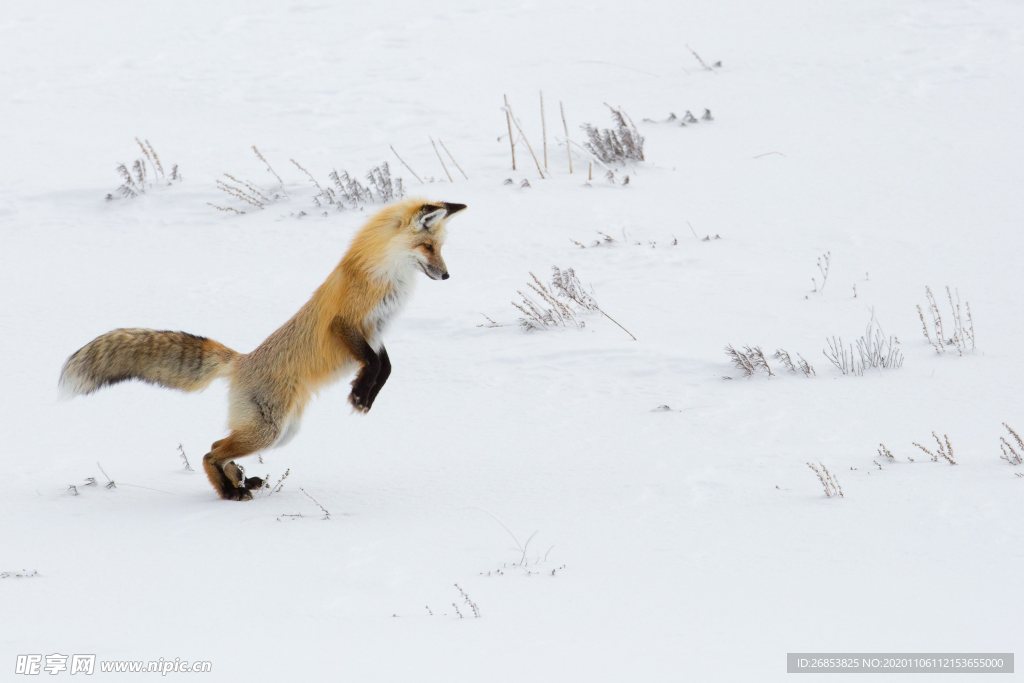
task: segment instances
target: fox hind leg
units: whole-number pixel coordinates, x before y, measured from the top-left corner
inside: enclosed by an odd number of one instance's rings
[[[263,484],[263,480],[257,477],[244,478],[241,469],[233,460],[262,450],[273,444],[276,435],[253,429],[235,429],[227,438],[215,442],[211,447],[211,451],[203,457],[203,466],[208,478],[220,497],[227,500],[248,500],[252,498],[251,490],[260,488]]]

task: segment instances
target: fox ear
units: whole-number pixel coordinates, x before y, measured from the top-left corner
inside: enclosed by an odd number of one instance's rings
[[[447,215],[450,216],[463,210],[467,208],[466,204],[462,204],[443,202],[442,205],[447,211]]]
[[[421,211],[423,212],[417,222],[421,229],[426,230],[430,230],[438,224],[446,216],[448,212],[446,208],[441,208],[430,205],[426,205]]]

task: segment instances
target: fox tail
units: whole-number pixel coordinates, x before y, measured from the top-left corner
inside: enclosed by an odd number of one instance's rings
[[[182,332],[141,329],[117,329],[98,337],[71,355],[63,366],[59,383],[62,396],[66,398],[92,393],[103,387],[134,379],[174,389],[190,392],[204,390],[216,377],[230,377],[241,354],[213,340]]]

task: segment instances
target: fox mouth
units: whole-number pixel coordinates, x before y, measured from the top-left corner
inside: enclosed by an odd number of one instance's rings
[[[420,263],[421,270],[432,280],[441,280],[448,279],[448,273],[443,273],[436,269],[428,266],[422,263]]]

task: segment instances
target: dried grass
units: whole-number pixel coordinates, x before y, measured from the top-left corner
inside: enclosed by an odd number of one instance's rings
[[[760,346],[743,346],[741,351],[730,345],[725,346],[725,352],[734,365],[744,376],[749,378],[761,374],[770,377],[777,376],[771,368],[763,351]],[[798,360],[794,362],[789,352],[784,349],[777,349],[773,356],[789,372],[793,374],[802,374],[806,377],[816,376],[816,372],[800,355],[796,354]]]
[[[155,149],[148,140],[143,141],[136,137],[135,140],[143,156],[138,158],[129,166],[123,163],[117,165],[116,170],[122,182],[115,192],[122,198],[130,199],[146,193],[148,189],[152,189],[158,182],[170,185],[182,179],[177,164],[173,164],[170,176],[166,175],[161,161]],[[107,202],[116,199],[114,192],[106,195]]]
[[[953,329],[951,335],[947,337],[943,320],[935,296],[927,285],[925,289],[928,309],[932,325],[931,331],[919,304],[917,308],[922,325],[924,335],[929,344],[939,353],[945,353],[947,345],[955,348],[960,356],[969,350],[976,350],[976,343],[973,319],[968,302],[964,301],[967,314],[967,325],[963,321],[958,290],[952,290],[946,285],[947,297],[950,306],[953,325]],[[931,337],[934,330],[935,338]]]
[[[535,300],[531,295],[525,294],[521,290],[517,291],[522,299],[521,303],[512,302],[512,305],[525,315],[519,321],[521,326],[528,331],[547,329],[553,327],[566,327],[571,325],[577,329],[581,329],[585,326],[585,322],[579,320],[568,302],[562,302],[531,272],[532,283],[528,283],[527,287],[533,291],[540,301]]]
[[[680,127],[685,127],[689,124],[697,124],[702,121],[709,122],[715,121],[710,109],[705,108],[703,114],[699,119],[688,109],[682,117],[677,116],[674,112],[670,112],[669,116],[662,121],[658,121],[648,118],[644,118],[642,122],[651,123],[659,123],[674,124],[678,121]]]
[[[739,371],[746,377],[752,377],[762,372],[769,376],[775,376],[759,346],[744,346],[742,351],[737,350],[730,345],[725,346],[725,352]]]
[[[933,430],[932,434],[938,445],[937,452],[934,453],[917,442],[913,442],[913,445],[929,455],[933,462],[938,462],[940,458],[945,460],[951,465],[956,465],[953,450],[948,435],[944,435],[944,442]]]
[[[330,184],[323,185],[301,164],[294,159],[290,159],[294,166],[305,175],[315,192],[311,199],[318,208],[334,207],[339,210],[355,208],[368,203],[386,203],[405,197],[405,189],[401,178],[392,178],[387,161],[370,169],[365,176],[366,185],[344,172],[333,171],[329,174]],[[268,189],[250,180],[225,173],[223,179],[216,180],[217,188],[244,206],[238,208],[229,205],[222,206],[208,202],[210,206],[220,211],[245,214],[247,210],[262,210],[282,200],[291,198],[281,178],[257,148],[253,146],[253,152],[277,182],[275,189]],[[300,217],[307,215],[303,210],[294,215]]]
[[[825,252],[827,253],[818,258],[817,265],[822,280],[820,286],[818,283],[816,278],[811,278],[815,286],[812,292],[823,294],[823,291],[826,285],[830,267],[830,252]]]
[[[827,351],[823,349],[824,356],[845,375],[862,376],[866,370],[873,368],[880,369],[892,369],[902,367],[904,358],[899,348],[899,340],[894,336],[885,337],[880,326],[872,315],[864,334],[847,348],[841,337],[834,336],[826,340],[829,347]]]
[[[634,161],[644,161],[644,139],[624,110],[614,108],[606,103],[610,110],[614,127],[610,129],[599,129],[590,124],[583,124],[581,127],[590,141],[584,144],[584,148],[604,163],[611,164],[615,163],[622,164]]]
[[[572,268],[563,270],[555,266],[552,270],[552,279],[549,287],[540,281],[534,273],[530,273],[533,282],[526,285],[534,294],[527,294],[518,290],[522,302],[511,302],[523,315],[519,320],[520,325],[527,331],[543,330],[556,327],[573,327],[581,330],[586,324],[580,317],[587,312],[599,312],[636,340],[635,336],[602,309],[592,295],[585,290]]]
[[[325,520],[330,520],[331,516],[329,511],[322,505],[312,496],[301,487],[299,487],[301,492],[313,502],[325,515],[322,519]]]
[[[364,177],[369,186],[363,185],[343,170],[340,174],[336,169],[329,174],[333,187],[322,194],[326,203],[336,205],[338,209],[357,208],[362,204],[375,203],[386,203],[401,199],[405,196],[404,184],[400,177],[392,178],[389,165],[386,161],[369,170]]]
[[[185,470],[190,471],[194,471],[189,461],[185,452],[182,444],[179,444],[179,453],[184,465]]]
[[[459,592],[465,604],[469,606],[473,613],[475,618],[480,618],[481,614],[477,604],[471,600],[467,593],[457,584],[453,584]],[[458,617],[462,618],[461,612]],[[456,605],[456,611],[458,614],[458,609]]]
[[[1003,425],[1008,431],[1016,443],[1018,450],[1004,437],[1000,437],[1000,444],[1003,455],[999,457],[1005,460],[1009,464],[1014,466],[1024,464],[1024,457],[1021,456],[1024,454],[1024,442],[1021,438],[1005,421]]]
[[[800,354],[796,354],[798,361],[794,363],[789,353],[784,349],[777,349],[773,357],[780,360],[789,371],[794,374],[801,373],[806,377],[817,376],[813,368]]]
[[[269,488],[268,496],[283,489],[284,482],[290,474],[290,467],[285,472],[279,479],[273,487],[269,486],[269,475],[264,478],[265,488]]]
[[[820,468],[809,462],[807,464],[815,473],[823,487],[825,495],[829,498],[836,497],[845,497],[837,478],[829,472],[824,464],[819,462]]]

